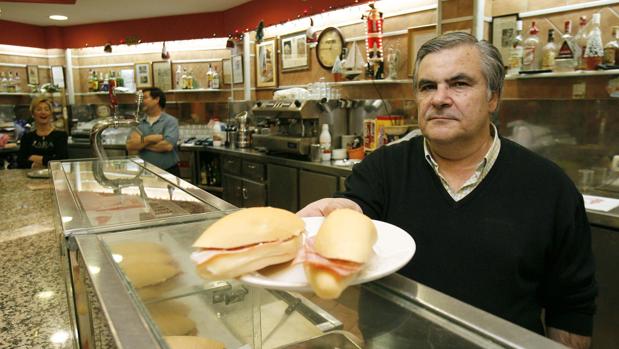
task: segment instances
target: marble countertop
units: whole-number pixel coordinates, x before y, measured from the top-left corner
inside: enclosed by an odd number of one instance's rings
[[[32,179],[27,177],[28,170],[1,170],[0,175],[0,211],[3,217],[0,227],[0,279],[3,283],[0,287],[0,348],[73,348],[73,338],[70,322],[66,290],[59,251],[60,240],[54,229],[53,220],[52,186],[49,179]]]

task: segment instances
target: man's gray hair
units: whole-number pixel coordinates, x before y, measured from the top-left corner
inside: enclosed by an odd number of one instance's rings
[[[500,53],[496,47],[484,40],[479,40],[470,34],[462,32],[451,32],[434,38],[423,44],[417,54],[413,78],[413,87],[417,88],[419,66],[422,60],[429,54],[441,51],[442,50],[456,47],[462,45],[471,45],[476,47],[480,53],[482,65],[482,72],[486,80],[490,99],[491,93],[496,93],[500,100],[505,74],[505,70],[502,58]]]

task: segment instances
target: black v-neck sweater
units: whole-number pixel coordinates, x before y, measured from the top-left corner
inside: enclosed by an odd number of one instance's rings
[[[354,168],[346,183],[347,191],[335,195],[355,200],[369,217],[397,225],[411,234],[417,245],[415,257],[399,272],[421,283],[536,332],[543,333],[541,311],[544,307],[546,325],[582,335],[591,335],[597,288],[594,276],[594,263],[591,248],[591,236],[582,198],[571,181],[557,165],[508,140],[501,137],[501,150],[493,167],[477,188],[458,202],[452,199],[431,167],[424,158],[423,137],[417,137],[412,140],[377,150]]]

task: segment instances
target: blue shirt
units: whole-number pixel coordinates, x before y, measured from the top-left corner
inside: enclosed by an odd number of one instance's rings
[[[157,120],[151,125],[146,118],[141,119],[135,130],[144,137],[154,134],[162,134],[165,141],[166,141],[174,146],[172,150],[168,152],[156,152],[145,149],[142,149],[139,154],[142,159],[162,169],[167,169],[177,164],[179,160],[176,150],[177,143],[179,137],[178,120],[169,114],[162,112]]]

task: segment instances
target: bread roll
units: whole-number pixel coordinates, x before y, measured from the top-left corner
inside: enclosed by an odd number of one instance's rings
[[[284,263],[295,258],[301,244],[300,234],[304,231],[305,227],[303,220],[291,212],[281,209],[269,207],[255,207],[241,210],[225,216],[210,226],[196,241],[193,246],[200,248],[190,256],[197,265],[198,274],[208,279],[223,279],[234,278],[247,273],[255,271],[274,264]]]
[[[261,242],[279,240],[283,240],[294,235],[298,235],[304,231],[304,224],[303,220],[291,212],[282,209],[270,207],[255,207],[240,210],[225,216],[217,221],[208,228],[196,241],[193,246],[207,248],[218,248],[223,249],[249,245]]]
[[[326,258],[333,259],[337,259],[361,263],[366,263],[372,253],[372,247],[377,239],[376,229],[373,222],[368,217],[361,213],[351,209],[337,209],[329,214],[325,219],[320,228],[316,236],[314,246],[315,250],[321,255]]]
[[[307,280],[314,291],[321,299],[334,299],[339,297],[345,288],[354,281],[372,255],[372,247],[377,239],[377,233],[373,222],[366,215],[350,209],[337,209],[327,216],[318,231],[313,242],[306,245],[306,259],[304,263],[304,268]]]

